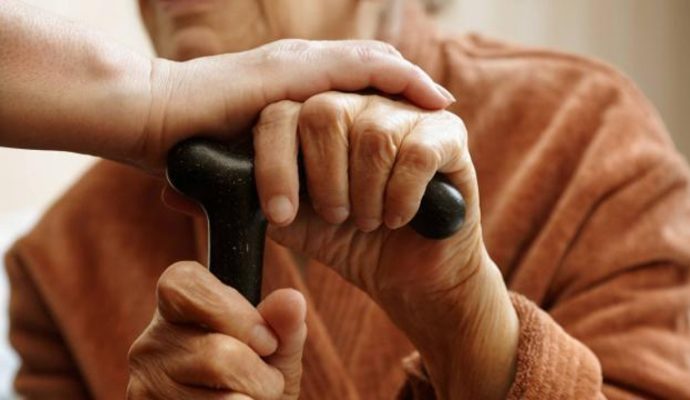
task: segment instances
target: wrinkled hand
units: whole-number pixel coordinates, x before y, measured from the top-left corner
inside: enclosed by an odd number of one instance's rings
[[[285,101],[274,104],[264,109],[254,129],[255,171],[259,196],[265,213],[273,224],[270,233],[274,239],[334,267],[345,277],[379,300],[413,294],[415,298],[432,295],[437,296],[452,290],[482,267],[484,247],[481,238],[475,173],[467,148],[467,136],[462,120],[450,112],[421,110],[406,103],[379,96],[329,92],[312,97],[304,103]],[[468,204],[467,220],[461,232],[450,239],[442,241],[426,240],[405,226],[416,213],[427,184],[436,172],[443,172],[463,194]],[[296,156],[299,146],[303,158],[311,206],[302,203],[297,218],[299,185]]]
[[[162,170],[166,152],[177,142],[194,135],[210,136],[222,139],[248,130],[258,114],[266,105],[285,99],[303,101],[313,95],[330,90],[354,91],[372,87],[386,93],[400,94],[419,106],[435,109],[446,107],[454,100],[450,94],[432,81],[430,77],[418,67],[404,59],[393,46],[378,41],[310,41],[290,39],[278,41],[246,52],[201,58],[182,63],[159,60],[153,63],[151,86],[152,101],[149,119],[139,144],[139,163],[155,170]]]
[[[512,384],[518,333],[518,322],[500,271],[489,257],[482,239],[477,180],[467,145],[467,134],[461,118],[449,112],[422,110],[407,103],[380,96],[328,92],[311,97],[303,103],[283,100],[264,108],[254,129],[255,171],[258,191],[263,211],[271,222],[267,233],[276,241],[332,267],[345,278],[368,293],[407,335],[419,351],[440,398],[503,399]],[[467,206],[464,228],[450,238],[438,241],[425,239],[406,226],[417,210],[426,185],[436,172],[442,172],[462,193]],[[310,203],[299,203],[298,150],[302,152]],[[168,189],[164,198],[174,208],[191,210]]]
[[[235,400],[258,399],[273,399],[290,400],[298,398],[302,371],[301,360],[306,334],[305,316],[307,307],[301,294],[289,288],[270,293],[256,309],[235,290],[221,283],[202,266],[192,262],[179,262],[168,268],[159,280],[157,289],[158,307],[151,323],[131,347],[129,355],[130,376],[127,399],[230,399]]]
[[[272,223],[268,234],[276,241],[331,266],[348,280],[367,292],[407,334],[421,352],[441,398],[502,398],[510,386],[517,335],[517,320],[500,273],[488,255],[482,239],[477,180],[467,145],[467,133],[461,118],[447,111],[428,111],[380,96],[329,92],[312,97],[302,104],[288,101],[276,103],[264,109],[254,129],[257,186],[263,209]],[[440,171],[462,192],[467,204],[465,227],[451,238],[440,241],[425,239],[406,226],[417,211],[427,183]],[[303,157],[311,206],[299,203],[296,155],[299,147]],[[471,372],[457,366],[471,366]]]

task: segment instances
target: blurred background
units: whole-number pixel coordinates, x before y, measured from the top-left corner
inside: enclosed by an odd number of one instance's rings
[[[681,152],[690,157],[690,47],[690,0],[455,0],[437,16],[445,31],[456,32],[474,31],[515,42],[564,50],[599,58],[618,67],[633,79],[659,110]],[[0,149],[0,177],[4,190],[0,203],[0,252],[33,223],[43,210],[93,162],[89,157],[53,152],[41,152]],[[141,52],[151,54],[151,48],[137,16],[137,4],[135,0],[114,1],[104,0],[23,0],[29,3],[84,23],[109,34],[113,39]],[[16,361],[5,343],[6,332],[7,282],[0,271],[0,399],[9,398],[10,381]]]

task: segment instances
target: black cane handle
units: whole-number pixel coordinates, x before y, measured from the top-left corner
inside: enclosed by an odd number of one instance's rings
[[[264,238],[266,227],[266,220],[262,213],[256,189],[253,167],[253,147],[250,140],[232,143],[220,142],[204,139],[190,139],[176,145],[168,154],[167,179],[175,189],[198,202],[203,208],[208,219],[209,235],[209,269],[220,280],[236,289],[255,305],[260,301]],[[452,235],[462,227],[465,215],[465,203],[460,193],[441,175],[437,174],[428,185],[417,213],[409,225],[418,233],[430,239],[443,239]],[[300,187],[305,186],[300,173]]]

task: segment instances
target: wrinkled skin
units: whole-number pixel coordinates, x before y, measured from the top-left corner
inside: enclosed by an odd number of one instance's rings
[[[265,107],[253,129],[258,189],[263,209],[270,221],[269,236],[285,246],[328,264],[349,281],[366,291],[410,338],[420,352],[439,398],[504,398],[513,378],[515,350],[517,342],[517,320],[499,271],[488,255],[483,243],[476,176],[466,144],[468,137],[461,119],[447,111],[427,111],[407,103],[376,95],[328,92],[300,101],[281,101]],[[272,3],[262,15],[267,18],[255,28],[233,29],[229,23],[214,25],[215,20],[238,18],[238,10],[253,10],[264,5],[261,1],[221,1],[214,3],[228,14],[217,18],[201,12],[188,19],[196,22],[182,28],[179,18],[145,2],[141,6],[159,51],[178,57],[206,51],[232,51],[281,34],[308,37],[330,37],[316,27],[300,34],[291,19],[280,20],[281,11],[299,9],[304,14],[314,11],[314,21],[306,27],[330,26],[333,32],[376,32],[367,27],[381,19],[382,3],[375,1],[329,0],[330,9],[305,0],[286,0]],[[443,172],[465,197],[468,209],[466,223],[461,231],[448,240],[436,241],[424,239],[405,226],[417,210],[425,185],[437,171]],[[158,361],[154,356],[141,363],[139,343],[159,342],[160,357],[166,358],[165,338],[151,336],[149,328],[132,348],[133,377],[142,369],[152,370]],[[298,148],[303,153],[311,204],[299,203],[296,158]],[[238,382],[205,386],[226,393],[248,393],[251,375]],[[166,285],[181,288],[193,281],[204,282],[206,271],[167,281]],[[169,190],[164,197],[173,208],[193,210],[190,205]],[[193,38],[202,31],[209,35],[203,46],[187,47],[182,37]],[[257,355],[267,355],[253,347],[253,352],[234,354],[239,365]],[[250,340],[236,333],[236,329],[226,329],[221,333],[246,344]],[[243,301],[228,293],[222,301],[232,309]],[[357,18],[335,25],[330,20],[344,21],[342,10],[353,10]],[[291,398],[278,389],[265,398]],[[200,309],[212,310],[214,303],[200,300]],[[472,365],[471,371],[460,372],[457,365]],[[273,325],[265,316],[255,324]],[[207,344],[206,352],[214,352],[214,344]],[[238,376],[229,366],[226,375]],[[362,13],[365,6],[378,12]],[[292,358],[295,369],[301,360]],[[247,43],[237,38],[247,34]]]

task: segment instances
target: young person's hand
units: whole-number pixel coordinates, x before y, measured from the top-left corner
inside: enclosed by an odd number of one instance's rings
[[[383,92],[400,94],[419,106],[434,109],[446,107],[453,99],[418,67],[407,61],[390,45],[374,41],[328,41],[282,40],[245,52],[200,58],[185,62],[151,59],[116,45],[95,33],[63,21],[15,0],[0,2],[0,146],[73,151],[126,162],[153,172],[162,173],[167,152],[176,143],[191,136],[200,135],[222,138],[246,132],[264,107],[274,102],[287,99],[302,101],[313,95],[330,90],[355,91],[371,87]]]

